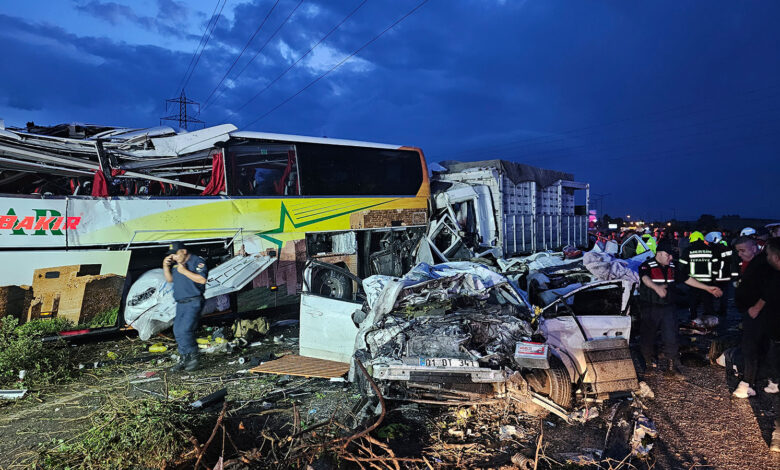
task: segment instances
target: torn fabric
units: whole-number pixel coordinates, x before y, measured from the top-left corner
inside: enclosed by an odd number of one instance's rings
[[[608,253],[591,251],[585,253],[583,257],[583,263],[589,272],[591,272],[598,280],[615,280],[619,279],[629,281],[633,283],[639,283],[638,269],[641,262],[632,259],[626,260],[619,259]]]
[[[212,166],[211,179],[201,194],[204,195],[218,195],[225,190],[225,169],[223,155],[222,153],[215,153],[212,157]]]

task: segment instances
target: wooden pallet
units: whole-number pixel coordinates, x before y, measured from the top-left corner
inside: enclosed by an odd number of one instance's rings
[[[344,376],[349,370],[350,365],[345,363],[302,356],[296,355],[288,355],[279,359],[267,362],[251,369],[250,372],[257,373],[268,373],[272,374],[324,378],[336,378]]]

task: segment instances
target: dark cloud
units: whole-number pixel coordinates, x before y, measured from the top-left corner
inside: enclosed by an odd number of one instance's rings
[[[0,62],[0,74],[5,77],[0,100],[12,109],[40,108],[43,112],[30,114],[28,119],[47,124],[75,121],[134,126],[147,126],[156,124],[161,113],[160,106],[168,96],[166,90],[175,88],[170,77],[174,74],[179,78],[185,68],[181,55],[156,46],[137,46],[114,42],[105,38],[79,37],[54,26],[27,23],[16,18],[0,15],[0,30],[11,33],[3,38],[8,47],[5,60]],[[26,33],[22,36],[12,33],[22,30]]]
[[[780,32],[773,23],[780,13],[779,2],[575,2],[464,1],[431,2],[357,55],[361,63],[349,63],[249,127],[254,130],[359,139],[421,146],[430,160],[506,158],[575,173],[577,180],[589,182],[593,193],[604,194],[604,210],[613,215],[698,217],[702,212],[780,217],[772,197],[780,164],[776,156],[780,102]],[[0,104],[18,115],[26,110],[36,122],[82,121],[155,126],[192,56],[192,51],[173,51],[165,44],[142,46],[118,43],[108,38],[85,37],[20,18],[0,17],[0,34],[4,43]],[[312,54],[245,108],[237,111],[354,8],[360,1],[307,1],[239,78],[234,78],[299,1],[282,0],[230,75],[229,86],[200,116],[210,124],[252,122],[300,91],[322,72],[365,43],[417,4],[417,0],[369,2]],[[256,0],[229,3],[186,89],[189,97],[204,102],[276,0]],[[172,38],[186,35],[196,44],[211,12],[190,12],[184,3],[158,0],[156,12],[127,11],[122,5],[95,1],[79,4],[82,10],[118,27],[131,23]]]
[[[184,2],[178,2],[174,0],[157,0],[159,15],[163,17],[171,18],[175,20],[182,21],[186,20],[189,15],[189,10]]]
[[[135,22],[139,20],[133,9],[128,6],[112,2],[102,2],[98,0],[92,0],[86,3],[76,5],[77,10],[90,15],[114,25],[124,22]]]
[[[7,106],[21,110],[28,111],[38,111],[43,109],[42,102],[38,100],[33,96],[20,96],[14,94],[5,98]]]
[[[132,8],[126,5],[98,0],[89,0],[88,2],[76,4],[76,9],[81,12],[110,23],[115,26],[125,23],[135,24],[145,29],[162,35],[183,38],[190,38],[186,32],[189,15],[189,10],[184,3],[173,0],[157,0],[158,10],[156,16],[143,15],[139,14]]]

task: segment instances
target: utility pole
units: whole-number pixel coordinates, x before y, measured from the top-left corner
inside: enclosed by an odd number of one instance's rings
[[[171,115],[160,118],[160,125],[164,121],[178,121],[179,127],[189,131],[189,124],[200,125],[201,129],[205,127],[205,122],[194,117],[188,112],[188,105],[192,105],[198,108],[194,115],[199,117],[200,107],[199,103],[187,98],[183,89],[182,90],[180,96],[178,98],[166,99],[166,114],[172,105],[178,104],[179,110],[178,115]]]
[[[604,199],[612,194],[610,193],[601,194],[599,193],[591,193],[591,197],[594,201],[594,205],[598,208],[598,212],[600,216],[604,216]]]

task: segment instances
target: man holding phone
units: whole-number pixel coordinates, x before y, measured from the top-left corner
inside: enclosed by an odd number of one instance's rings
[[[201,311],[204,301],[204,294],[208,271],[204,259],[191,253],[182,242],[173,242],[163,262],[163,268],[166,281],[173,284],[173,293],[176,304],[176,315],[174,321],[174,334],[177,344],[180,357],[180,362],[172,367],[170,371],[193,371],[199,368],[199,350],[195,337],[195,333],[199,325]]]

